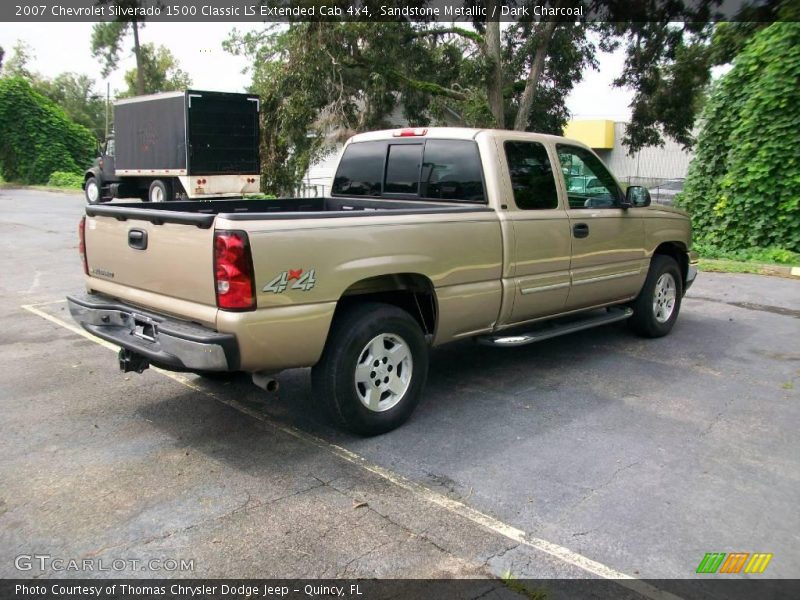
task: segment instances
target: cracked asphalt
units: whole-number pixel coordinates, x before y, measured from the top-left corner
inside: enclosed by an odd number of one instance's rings
[[[363,440],[334,430],[314,415],[307,369],[282,373],[280,393],[270,396],[244,378],[223,384],[186,376],[189,386],[152,370],[140,375],[119,373],[113,352],[20,307],[33,304],[55,318],[70,322],[62,297],[83,287],[75,234],[83,200],[78,196],[0,188],[0,449],[0,577],[109,576],[105,573],[19,572],[13,562],[19,554],[45,553],[59,558],[194,559],[194,570],[165,573],[127,569],[114,574],[135,577],[490,577],[510,573],[519,578],[587,577],[587,570],[490,529],[418,492],[421,488],[617,571],[646,578],[690,578],[706,552],[773,552],[765,577],[798,578],[800,553],[800,437],[800,280],[701,273],[670,336],[660,340],[639,340],[621,326],[608,326],[518,349],[493,349],[465,341],[435,350],[425,399],[408,425],[387,435]],[[341,455],[349,451],[413,484],[405,487]]]

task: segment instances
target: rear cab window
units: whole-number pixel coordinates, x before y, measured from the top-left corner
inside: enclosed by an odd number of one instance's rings
[[[416,139],[412,142],[387,140],[379,141],[355,142],[348,145],[340,161],[331,191],[334,196],[361,196],[462,202],[487,203],[481,163],[477,144],[471,140]]]

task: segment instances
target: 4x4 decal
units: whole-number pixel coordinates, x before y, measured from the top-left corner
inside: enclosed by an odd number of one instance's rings
[[[263,291],[268,292],[272,292],[278,294],[284,292],[287,288],[308,291],[314,287],[316,282],[315,274],[315,270],[312,269],[305,273],[303,269],[291,269],[282,272],[264,286]]]

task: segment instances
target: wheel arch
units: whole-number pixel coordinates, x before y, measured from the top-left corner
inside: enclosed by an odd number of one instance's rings
[[[98,185],[102,185],[102,176],[101,171],[97,168],[92,168],[85,171],[83,179],[82,188],[85,189],[86,182],[91,178],[96,178]]]
[[[435,334],[438,321],[438,304],[434,285],[428,277],[419,273],[394,273],[364,278],[350,285],[340,296],[334,315],[334,320],[340,311],[357,303],[378,302],[393,305],[409,313],[417,322],[424,333],[431,339]]]
[[[654,250],[653,255],[663,255],[671,257],[678,263],[681,274],[683,286],[685,286],[688,275],[689,262],[688,257],[688,250],[686,246],[683,242],[675,241],[670,241],[659,244]]]

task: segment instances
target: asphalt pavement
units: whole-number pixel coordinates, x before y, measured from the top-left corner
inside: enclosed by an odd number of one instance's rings
[[[279,393],[270,395],[243,378],[227,383],[209,382],[191,375],[172,378],[151,369],[142,375],[119,373],[114,353],[64,326],[72,324],[62,298],[84,287],[77,251],[77,223],[84,206],[80,196],[0,188],[0,549],[0,577],[79,575],[45,570],[18,571],[15,558],[37,552],[67,558],[194,559],[192,570],[167,572],[170,577],[494,577],[509,573],[515,578],[630,576],[658,579],[692,577],[706,552],[765,552],[774,554],[764,577],[797,578],[800,555],[800,396],[800,281],[751,275],[702,273],[686,298],[673,334],[657,341],[637,338],[621,325],[608,326],[522,348],[499,350],[464,341],[434,350],[426,396],[411,421],[390,434],[363,440],[329,427],[315,412],[307,369],[281,373]],[[161,577],[166,573],[127,568],[116,575]]]

